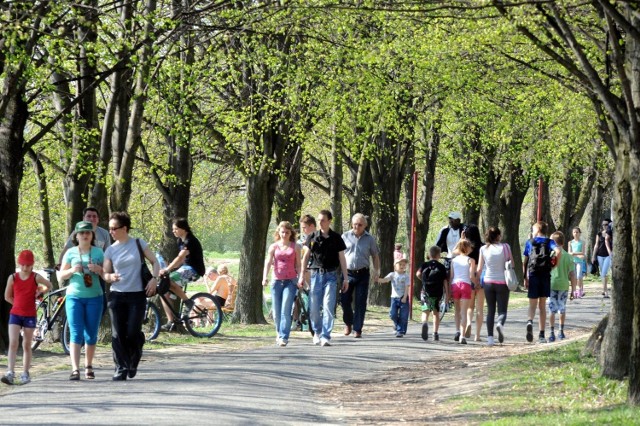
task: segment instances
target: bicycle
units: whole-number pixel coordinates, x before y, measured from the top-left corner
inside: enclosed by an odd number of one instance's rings
[[[37,300],[36,325],[31,346],[32,350],[36,350],[44,340],[48,332],[52,330],[57,326],[59,330],[64,330],[68,328],[66,314],[64,307],[66,300],[66,286],[57,290],[50,292],[39,301]],[[61,338],[60,341],[65,353],[69,355],[68,339]],[[44,269],[50,276],[55,270],[53,269]]]
[[[308,330],[313,337],[314,333],[310,323],[310,318],[308,310],[309,298],[309,291],[303,288],[299,288],[296,294],[294,301],[294,312],[296,312],[297,310],[298,318],[296,321],[296,328],[298,328],[302,331]]]
[[[187,329],[189,333],[195,337],[205,337],[209,338],[215,335],[220,328],[224,315],[221,307],[216,299],[209,293],[201,292],[193,295],[189,298],[193,303],[192,307],[183,315],[179,313],[183,311],[184,301],[181,300],[177,312],[173,307],[171,303],[166,303],[173,314],[175,325],[182,325]],[[152,340],[156,338],[160,330],[160,312],[156,304],[148,298],[143,326],[151,335],[146,340]],[[185,284],[184,290],[186,293],[187,285]],[[174,293],[170,291],[168,293]]]

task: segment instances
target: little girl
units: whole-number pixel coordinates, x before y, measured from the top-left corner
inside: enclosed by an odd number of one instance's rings
[[[476,277],[476,261],[468,255],[472,252],[472,246],[469,240],[465,239],[460,239],[456,245],[453,253],[455,256],[451,261],[450,275],[451,289],[451,293],[454,300],[455,312],[455,320],[457,331],[455,335],[454,340],[462,344],[467,344],[465,337],[465,331],[467,327],[467,310],[470,305],[473,289],[480,289],[479,281]]]
[[[8,371],[0,380],[4,383],[10,385],[14,384],[15,375],[14,371],[20,335],[20,331],[23,330],[23,372],[21,376],[21,383],[25,384],[30,382],[29,370],[32,356],[31,346],[36,323],[36,297],[51,290],[51,283],[40,275],[33,272],[34,256],[30,250],[23,250],[19,255],[17,260],[20,270],[8,278],[4,296],[6,301],[13,305],[10,313],[8,330],[9,334],[8,367]]]
[[[393,322],[396,332],[395,336],[401,338],[406,334],[407,330],[409,314],[409,306],[408,299],[410,291],[410,278],[406,271],[408,260],[403,258],[394,261],[394,271],[383,278],[378,278],[377,283],[392,283],[391,305],[389,315]]]
[[[583,278],[586,274],[586,264],[583,241],[580,239],[581,231],[579,227],[573,227],[572,234],[574,239],[569,242],[567,251],[573,258],[575,273],[577,279],[578,289],[574,293],[574,298],[581,298],[585,295],[584,290]]]

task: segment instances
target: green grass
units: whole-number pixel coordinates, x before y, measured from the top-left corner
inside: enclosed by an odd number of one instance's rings
[[[488,384],[483,389],[475,393],[471,399],[467,396],[455,398],[452,402],[457,412],[467,412],[484,413],[478,415],[478,420],[490,425],[591,424],[637,424],[640,410],[626,406],[627,382],[606,379],[600,376],[600,368],[594,357],[580,355],[586,341],[582,340],[548,350],[511,357],[491,368],[483,379]]]

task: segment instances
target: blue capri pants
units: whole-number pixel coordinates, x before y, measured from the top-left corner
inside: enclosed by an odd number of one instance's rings
[[[97,337],[103,310],[103,295],[90,298],[80,298],[72,296],[67,296],[66,301],[66,313],[70,331],[70,342],[76,344],[82,344],[95,345],[97,342]]]

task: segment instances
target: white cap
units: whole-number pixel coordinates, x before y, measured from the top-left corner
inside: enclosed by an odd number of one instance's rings
[[[462,216],[460,212],[454,211],[449,213],[448,218],[461,220],[462,218]]]

